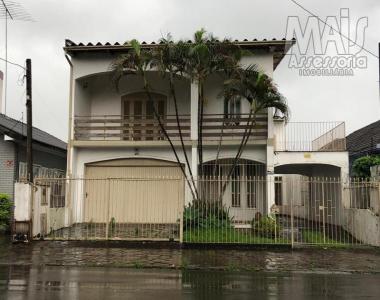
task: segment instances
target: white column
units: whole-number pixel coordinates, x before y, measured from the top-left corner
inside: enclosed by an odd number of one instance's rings
[[[266,208],[266,212],[265,212],[268,216],[271,212],[271,208],[275,203],[275,176],[273,175],[269,175],[268,174],[266,183],[267,182],[266,186],[267,190],[266,199],[267,199]]]
[[[273,120],[273,137],[274,151],[285,151],[286,149],[286,135],[285,120],[283,119],[276,119],[278,120]]]
[[[196,145],[192,145],[192,156],[191,154],[192,159],[191,164],[192,172],[194,180],[197,180],[198,174],[198,150]]]
[[[268,175],[269,174],[273,174],[274,172],[274,144],[273,115],[273,109],[269,107],[268,112],[268,123],[267,127],[268,129],[267,148],[267,161],[266,165]]]
[[[190,97],[191,103],[191,140],[193,141],[197,141],[198,139],[198,87],[197,83],[192,82],[190,91],[191,93]]]
[[[198,144],[198,84],[195,82],[191,82],[190,94],[191,106],[191,134],[190,134],[192,145],[192,154],[191,156],[192,160],[191,164],[193,176],[196,181],[198,174],[198,152],[197,148]]]
[[[347,157],[345,162],[346,163],[341,166],[340,171],[341,191],[342,199],[339,200],[341,200],[341,204],[343,208],[350,208],[350,190],[346,187],[348,187],[350,181],[349,172],[349,167],[348,154],[347,152]],[[340,216],[339,216],[340,220],[344,217]],[[340,204],[339,202],[339,207],[341,207]]]
[[[274,138],[273,109],[269,108],[268,111],[268,124],[267,126],[268,130],[268,134],[266,152],[266,158],[267,180],[267,193],[266,214],[270,214],[270,209],[274,202],[274,176],[271,174],[274,174]]]

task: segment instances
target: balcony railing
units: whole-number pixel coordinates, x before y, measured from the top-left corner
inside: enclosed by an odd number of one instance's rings
[[[281,121],[279,122],[275,122],[274,132],[275,140],[275,150],[278,151],[346,151],[345,126],[345,122],[295,122],[285,123]]]
[[[104,140],[146,141],[159,141],[167,139],[161,129],[157,120],[151,117],[140,115],[127,116],[113,115],[108,115],[96,116],[76,116],[74,122],[74,139],[81,141]],[[205,114],[203,122],[203,130],[202,135],[204,140],[208,141],[231,140],[241,139],[248,128],[249,114],[230,115],[226,116],[222,114]],[[267,114],[261,114],[256,117],[256,123],[251,132],[250,140],[267,140]],[[170,139],[174,141],[180,139],[179,132],[175,115],[167,115],[162,121]],[[182,134],[184,140],[190,140],[190,115],[181,115],[179,117]]]

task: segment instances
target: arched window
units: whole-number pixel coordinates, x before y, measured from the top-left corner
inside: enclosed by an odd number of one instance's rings
[[[238,97],[234,97],[230,99],[225,98],[224,101],[224,118],[229,120],[230,122],[228,123],[232,124],[239,125],[239,123],[238,119],[240,119],[241,115],[241,99]]]

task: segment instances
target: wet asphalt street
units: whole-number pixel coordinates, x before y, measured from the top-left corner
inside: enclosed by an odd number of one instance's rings
[[[372,249],[318,249],[298,250],[208,249],[190,249],[147,247],[139,248],[124,245],[111,245],[106,243],[46,242],[34,242],[28,245],[14,245],[0,238],[0,299],[182,299],[380,299],[380,251]]]
[[[100,299],[228,299],[369,299],[379,299],[380,293],[380,275],[358,274],[342,274],[298,273],[283,274],[264,272],[249,272],[190,270],[158,270],[146,269],[142,270],[118,268],[38,267],[28,267],[19,266],[2,268],[0,274],[0,299],[87,299],[91,300]]]

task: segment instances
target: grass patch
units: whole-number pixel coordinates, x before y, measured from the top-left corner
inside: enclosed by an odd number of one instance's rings
[[[247,231],[238,230],[233,228],[201,228],[199,229],[188,230],[184,231],[184,242],[195,243],[229,243],[252,244],[288,244],[291,242],[281,238],[277,238],[258,236],[252,234],[251,232]]]
[[[349,247],[350,245],[338,241],[327,236],[324,236],[322,232],[306,230],[307,229],[303,230],[302,231],[302,242],[307,244],[311,244],[320,245],[324,247],[333,247],[331,248],[339,247],[337,248],[345,247]]]
[[[134,261],[132,264],[133,268],[137,269],[141,269],[145,266],[143,264],[137,261]]]

